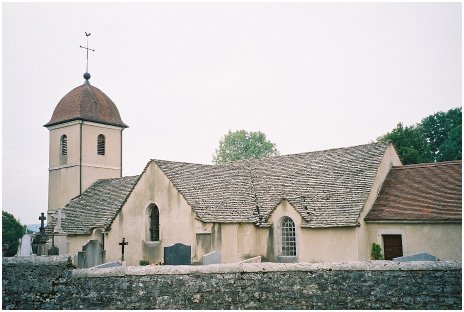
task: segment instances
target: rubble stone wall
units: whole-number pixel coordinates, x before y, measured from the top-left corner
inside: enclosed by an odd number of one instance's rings
[[[143,310],[160,309],[458,309],[462,308],[462,264],[453,261],[401,263],[386,261],[370,261],[326,264],[292,263],[252,263],[199,266],[162,266],[124,267],[101,269],[72,269],[70,259],[60,256],[54,257],[3,258],[2,309],[139,309]]]

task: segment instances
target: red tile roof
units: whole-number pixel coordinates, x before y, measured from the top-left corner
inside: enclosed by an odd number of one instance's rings
[[[392,167],[371,210],[365,218],[365,221],[452,221],[456,222],[462,221],[462,161],[446,162]]]
[[[54,111],[51,119],[48,123],[44,125],[46,127],[74,120],[83,120],[96,122],[125,128],[128,127],[121,119],[118,109],[111,99],[99,89],[93,86],[92,87],[87,80],[83,85],[76,87],[62,98],[56,107]]]

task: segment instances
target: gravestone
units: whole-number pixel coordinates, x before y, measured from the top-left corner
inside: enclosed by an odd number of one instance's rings
[[[191,263],[191,246],[182,244],[181,243],[177,243],[171,246],[165,247],[164,248],[164,264],[167,265],[190,265]]]
[[[57,209],[52,215],[52,216],[55,221],[54,231],[58,233],[64,232],[63,231],[61,225],[62,220],[65,219],[66,216],[62,209]]]
[[[17,256],[30,256],[33,254],[32,249],[31,241],[31,236],[28,234],[24,234],[22,238],[20,240],[20,244],[18,248]]]
[[[88,268],[96,266],[101,264],[105,262],[105,257],[106,253],[103,249],[103,247],[98,240],[90,240],[87,244],[83,246],[82,251],[78,252],[77,259],[77,268]]]
[[[52,246],[48,251],[48,255],[50,256],[55,255],[59,255],[59,250],[56,246]]]
[[[202,259],[203,265],[216,264],[220,264],[221,262],[221,256],[220,252],[216,251],[214,251],[203,256]]]
[[[393,257],[393,261],[400,262],[422,261],[438,261],[438,258],[428,253],[424,253],[419,253],[411,255],[394,258]]]

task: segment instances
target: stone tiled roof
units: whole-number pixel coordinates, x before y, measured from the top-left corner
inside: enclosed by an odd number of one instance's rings
[[[76,87],[63,97],[55,108],[51,120],[43,126],[47,127],[74,120],[83,120],[96,122],[125,128],[128,127],[121,119],[118,109],[111,99],[99,89],[93,86],[87,81],[83,85]]]
[[[63,210],[66,216],[62,223],[62,227],[65,232],[69,234],[83,234],[90,233],[94,228],[101,227],[106,229],[110,224],[124,204],[137,182],[140,176],[127,176],[127,177],[107,179],[102,179],[98,180],[79,196],[73,199],[67,204]]]
[[[309,227],[355,226],[359,215],[369,193],[387,145],[383,143],[372,144],[314,152],[240,161],[214,166],[175,162],[160,160],[153,160],[166,175],[191,206],[201,220],[205,222],[250,222],[258,224],[265,224],[273,210],[283,199],[288,200],[302,216]]]
[[[462,161],[425,164],[412,165],[397,167],[393,167],[390,171],[385,181],[373,207],[364,219],[368,221],[447,221],[462,222]]]

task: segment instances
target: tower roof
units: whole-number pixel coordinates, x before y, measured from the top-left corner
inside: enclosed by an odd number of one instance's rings
[[[89,121],[126,128],[128,127],[121,119],[118,109],[111,99],[99,89],[93,86],[86,80],[84,84],[75,88],[63,97],[55,108],[51,120],[43,126],[47,127],[74,120],[82,120]]]

